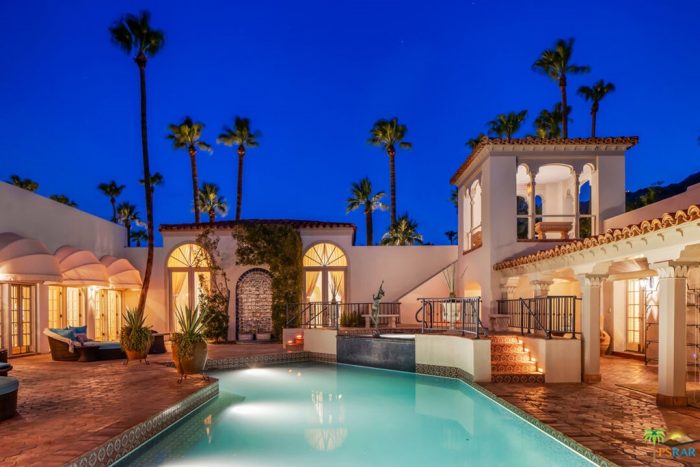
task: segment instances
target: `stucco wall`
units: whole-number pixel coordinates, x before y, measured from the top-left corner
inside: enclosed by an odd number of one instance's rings
[[[337,332],[336,330],[316,329],[305,329],[303,334],[304,336],[304,350],[310,352],[329,354],[336,355],[337,351],[337,347],[336,340]]]
[[[66,244],[92,251],[98,258],[104,255],[113,255],[122,258],[126,243],[126,232],[124,227],[85,212],[54,201],[48,198],[0,181],[0,232],[13,232],[22,236],[39,240],[45,244],[51,252]]]
[[[459,368],[472,375],[475,382],[489,382],[491,378],[491,353],[490,340],[486,339],[477,340],[456,336],[418,334],[414,337],[416,341],[416,364],[425,364]]]
[[[525,346],[530,352],[531,357],[536,359],[538,368],[543,369],[545,376],[546,383],[560,383],[581,382],[581,339],[556,338],[548,339],[544,338],[521,336]]]

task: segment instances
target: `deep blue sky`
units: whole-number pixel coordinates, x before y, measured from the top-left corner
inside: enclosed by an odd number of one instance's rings
[[[627,190],[659,181],[672,182],[700,169],[700,91],[700,48],[699,5],[692,1],[470,1],[149,1],[40,1],[5,2],[0,17],[0,51],[4,62],[0,76],[0,126],[3,130],[1,180],[14,173],[40,181],[40,194],[65,193],[87,211],[109,218],[110,204],[94,187],[113,178],[128,186],[123,198],[137,203],[144,215],[138,110],[138,78],[136,66],[110,42],[107,27],[123,13],[149,8],[154,26],[167,32],[167,46],[148,64],[149,120],[152,169],[163,173],[167,184],[156,191],[156,223],[188,222],[192,219],[189,162],[186,153],[173,151],[165,137],[167,125],[189,115],[205,123],[204,139],[213,143],[223,124],[230,124],[234,115],[248,116],[263,135],[260,146],[246,157],[243,217],[305,218],[356,222],[359,243],[365,242],[363,213],[344,214],[350,183],[368,174],[377,189],[389,190],[387,155],[366,143],[369,129],[377,118],[397,116],[407,125],[414,150],[397,156],[398,210],[415,217],[428,242],[445,243],[444,231],[457,228],[455,211],[449,202],[449,178],[468,153],[463,144],[498,113],[529,108],[530,114],[524,133],[531,131],[534,114],[559,100],[557,85],[529,68],[540,52],[560,37],[576,37],[574,63],[591,65],[591,75],[570,78],[570,98],[573,108],[570,136],[589,136],[588,105],[575,95],[576,87],[604,77],[619,88],[600,105],[599,135],[640,135],[640,144],[628,155]],[[200,180],[218,183],[232,206],[235,201],[235,152],[230,148],[216,145],[214,153],[199,155]],[[388,225],[388,211],[376,215],[375,234],[378,238]]]

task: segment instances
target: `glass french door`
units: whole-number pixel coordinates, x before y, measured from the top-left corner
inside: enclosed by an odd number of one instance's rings
[[[106,302],[107,308],[105,313],[106,329],[107,329],[106,336],[109,341],[118,341],[120,337],[122,309],[122,291],[109,290],[107,293],[107,298]]]
[[[34,344],[33,339],[33,318],[34,312],[33,305],[32,286],[24,285],[14,284],[10,286],[10,295],[9,299],[10,313],[11,354],[15,355],[27,353],[32,353]]]
[[[643,337],[645,312],[644,307],[645,299],[644,301],[643,289],[640,285],[640,280],[635,279],[627,281],[627,298],[626,321],[626,340],[625,349],[628,351],[639,352],[643,352]]]
[[[85,324],[85,292],[82,288],[70,287],[65,287],[65,304],[66,326],[81,326]]]
[[[61,328],[65,326],[63,308],[63,291],[61,286],[48,286],[48,308],[49,328]]]
[[[189,270],[170,270],[171,304],[171,313],[174,325],[174,329],[179,330],[176,315],[176,310],[184,310],[184,307],[194,308],[198,306],[200,301],[200,296],[210,287],[211,279],[211,273],[207,271],[189,269]]]

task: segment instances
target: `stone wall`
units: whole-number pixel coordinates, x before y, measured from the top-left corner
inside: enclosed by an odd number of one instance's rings
[[[242,275],[237,284],[236,291],[236,295],[238,319],[238,333],[252,333],[257,330],[260,333],[270,333],[272,329],[272,292],[271,277],[269,273],[262,269],[252,269]]]

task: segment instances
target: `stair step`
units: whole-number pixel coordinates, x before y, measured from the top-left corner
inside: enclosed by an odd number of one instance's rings
[[[519,342],[518,343],[519,338],[517,336],[507,335],[492,335],[494,336],[490,336],[492,343],[505,344],[518,344]]]
[[[523,353],[524,351],[522,344],[508,344],[492,343],[491,348],[492,354],[503,353],[510,353],[508,354],[517,353]]]
[[[516,353],[492,353],[491,358],[492,363],[504,363],[508,362],[515,363],[528,363],[532,361],[528,352],[524,352]]]
[[[537,373],[537,367],[535,363],[492,363],[492,372],[501,373]]]
[[[535,372],[513,373],[508,373],[492,372],[492,376],[491,381],[494,383],[545,383],[545,376],[543,373]]]

